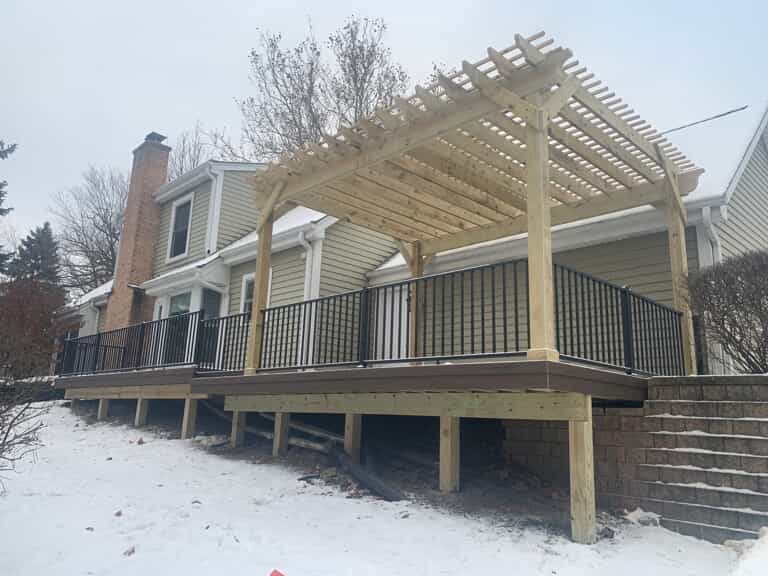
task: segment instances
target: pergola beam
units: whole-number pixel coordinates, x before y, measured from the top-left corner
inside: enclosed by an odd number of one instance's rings
[[[577,206],[557,206],[552,208],[552,225],[554,226],[646,205],[664,202],[668,196],[664,186],[656,183],[648,183],[637,186],[630,194],[623,194],[611,197],[604,197],[586,202]],[[472,229],[442,238],[423,241],[424,254],[432,254],[476,243],[489,241],[508,236],[512,236],[526,232],[526,219],[518,217],[502,223]],[[699,171],[686,173],[680,176],[681,189],[690,191],[695,185]]]

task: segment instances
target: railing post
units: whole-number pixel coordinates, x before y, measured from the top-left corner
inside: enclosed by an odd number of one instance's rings
[[[369,330],[368,313],[369,297],[370,288],[363,288],[361,292],[360,307],[359,332],[358,363],[364,366],[366,365],[367,359],[369,336],[368,332]]]
[[[196,329],[195,339],[193,353],[193,363],[197,365],[200,363],[201,343],[203,331],[203,320],[202,315],[200,311],[196,312],[197,316]]]
[[[627,373],[632,373],[634,370],[634,344],[633,337],[634,333],[631,297],[631,289],[627,287],[622,287],[621,292],[621,309],[623,337],[624,363]]]
[[[101,332],[97,332],[95,343],[95,348],[93,362],[92,372],[98,372],[98,362],[99,352],[101,337]]]
[[[137,369],[141,366],[141,359],[143,355],[143,348],[145,339],[146,325],[148,323],[140,323],[139,334],[136,352],[135,352],[132,364],[132,368]]]

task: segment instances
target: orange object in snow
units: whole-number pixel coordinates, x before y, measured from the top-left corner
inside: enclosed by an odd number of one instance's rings
[[[270,574],[270,576],[285,576],[283,573],[277,570],[273,570]]]

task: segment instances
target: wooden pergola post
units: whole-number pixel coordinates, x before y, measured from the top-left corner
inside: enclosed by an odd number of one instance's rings
[[[408,338],[409,348],[408,353],[411,358],[416,357],[418,353],[418,329],[419,311],[421,308],[419,305],[419,299],[418,282],[413,282],[410,287],[409,296],[410,303],[408,325],[409,323],[409,331]],[[410,251],[405,245],[400,248],[409,268],[412,279],[423,277],[425,260],[420,242],[415,242],[410,245]]]
[[[261,311],[267,306],[269,285],[269,273],[271,265],[271,253],[274,218],[274,213],[271,208],[265,216],[261,225],[257,230],[258,237],[252,309],[245,371],[246,375],[253,375],[260,366],[264,318]]]
[[[689,278],[686,237],[687,213],[681,197],[679,179],[677,173],[664,154],[662,149],[657,146],[656,150],[659,155],[666,179],[666,190],[667,196],[664,206],[665,215],[668,231],[668,240],[670,257],[673,300],[673,307],[682,313],[682,335],[683,365],[685,374],[696,374],[696,356],[692,314],[690,307]]]
[[[548,115],[544,109],[538,108],[528,119],[526,126],[526,174],[527,196],[529,307],[530,340],[527,355],[528,360],[559,360],[559,353],[556,349],[555,338],[551,235],[551,199],[549,179],[549,144],[547,131]]]

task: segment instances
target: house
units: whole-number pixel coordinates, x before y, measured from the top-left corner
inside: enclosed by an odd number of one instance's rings
[[[698,354],[687,290],[689,273],[727,253],[763,244],[759,232],[741,240],[738,233],[763,207],[749,207],[762,184],[754,180],[765,161],[764,116],[730,181],[726,195],[693,161],[573,62],[571,52],[538,33],[471,64],[362,121],[269,166],[209,163],[171,184],[164,183],[168,149],[154,132],[135,152],[127,212],[114,284],[107,306],[106,331],[67,342],[58,384],[72,400],[99,399],[99,418],[107,416],[110,398],[136,398],[136,425],[145,424],[148,400],[184,398],[183,438],[192,434],[198,399],[213,398],[232,414],[232,445],[242,444],[248,412],[274,412],[273,454],[281,455],[287,447],[291,413],[344,414],[346,453],[359,459],[364,415],[430,416],[440,419],[440,490],[454,491],[460,488],[460,434],[462,418],[502,419],[506,422],[555,421],[567,427],[572,537],[582,543],[595,540],[594,410],[647,401],[653,377],[695,375]],[[239,207],[227,209],[228,176],[244,190]],[[228,222],[240,232],[227,239],[220,223]]]

